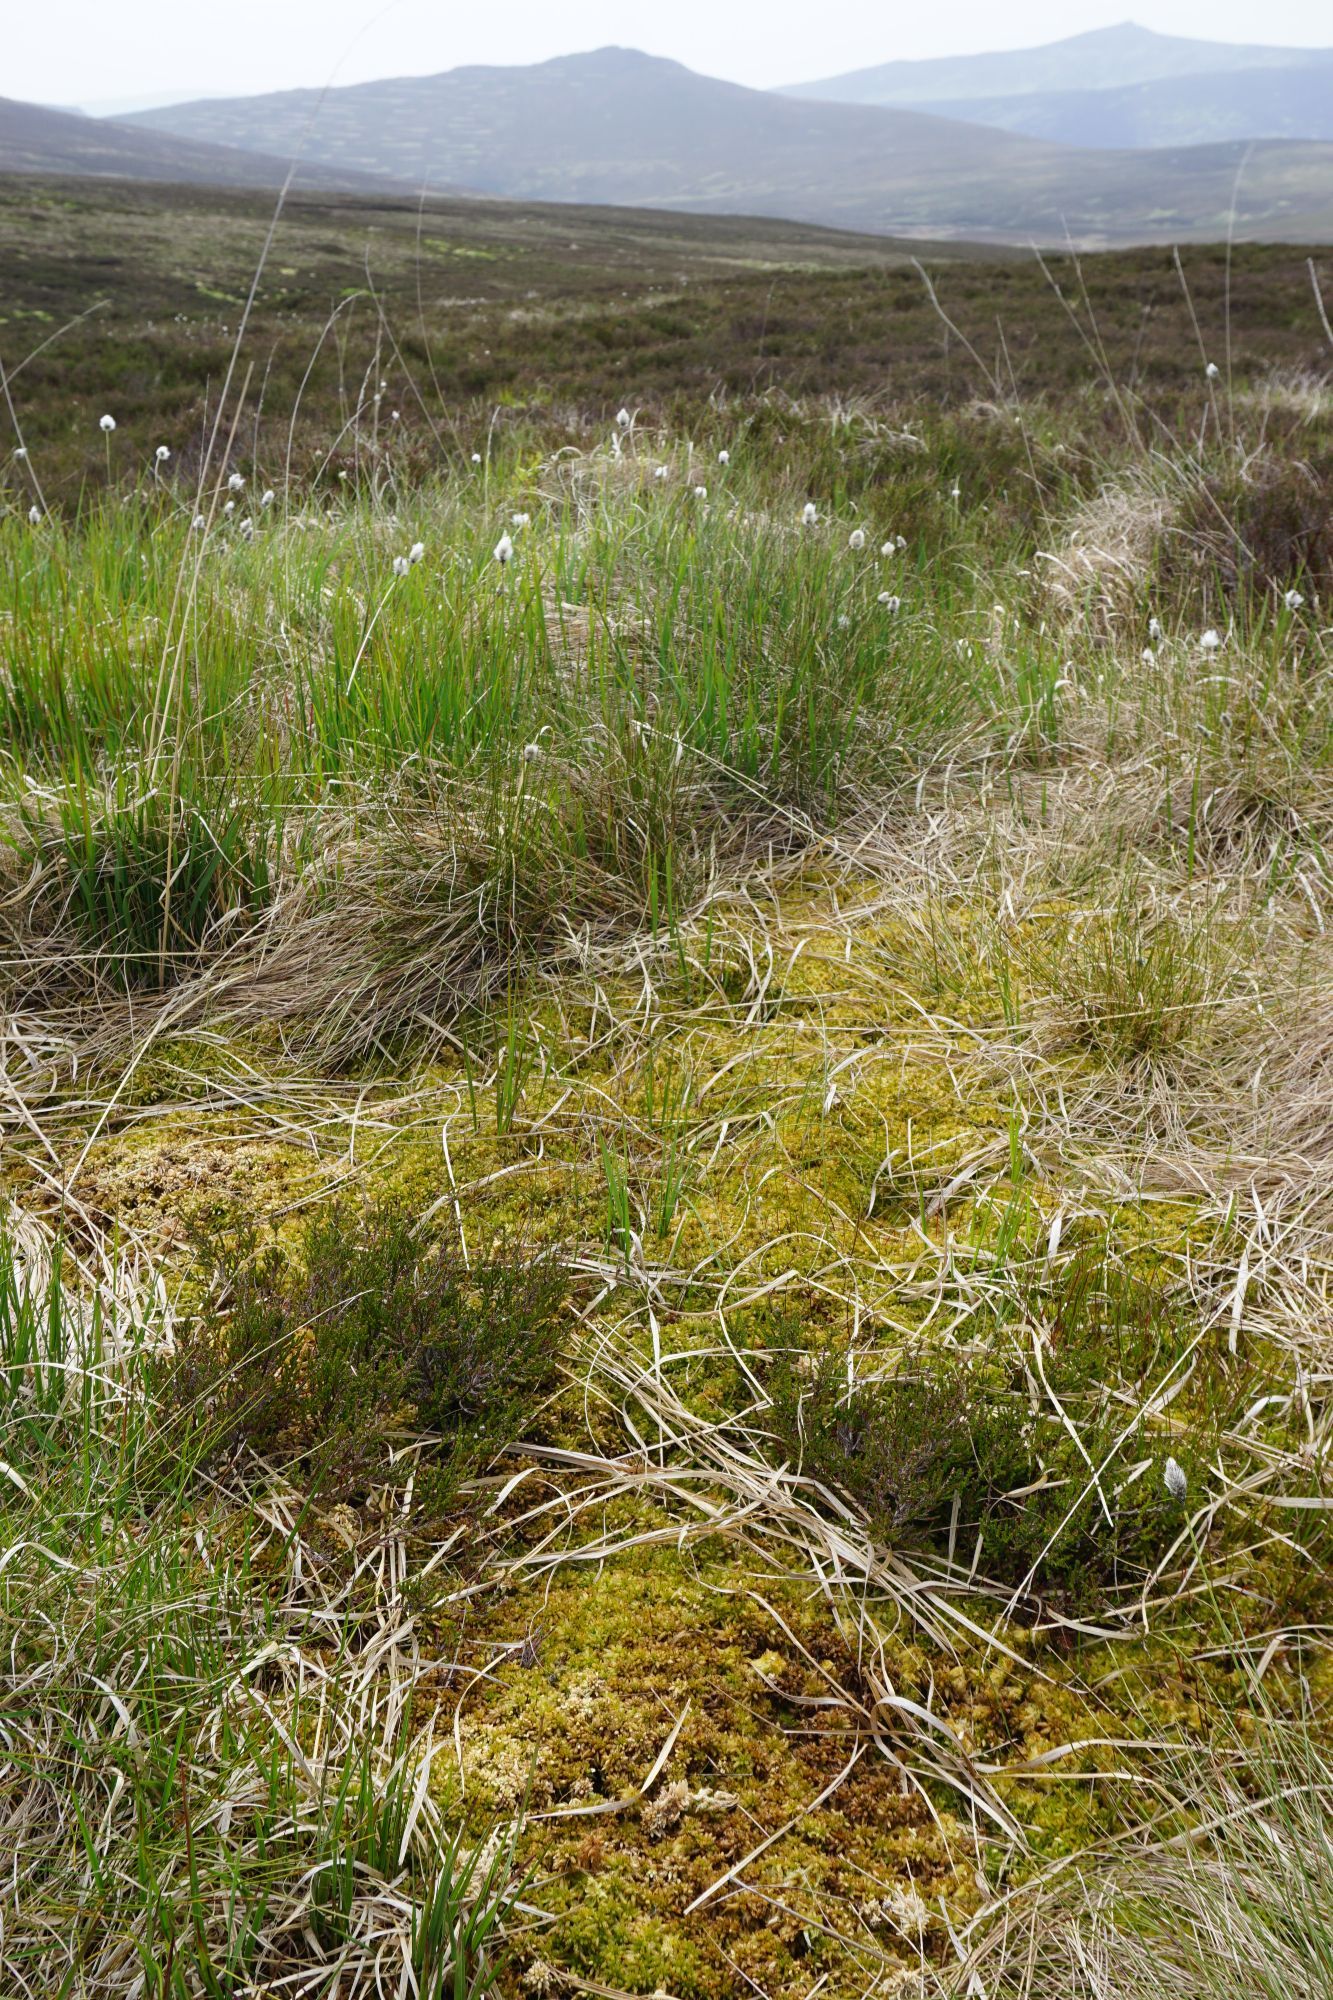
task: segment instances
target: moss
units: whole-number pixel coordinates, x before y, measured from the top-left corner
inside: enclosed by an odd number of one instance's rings
[[[852,1711],[829,1703],[829,1678],[856,1685],[856,1661],[824,1605],[791,1587],[775,1587],[770,1600],[817,1670],[745,1586],[744,1569],[720,1556],[695,1569],[676,1552],[639,1550],[597,1574],[561,1571],[548,1586],[517,1593],[466,1629],[469,1657],[498,1660],[459,1704],[462,1768],[447,1754],[436,1761],[438,1796],[451,1812],[462,1806],[479,1828],[490,1811],[510,1812],[526,1797],[525,1858],[538,1872],[532,1895],[557,1919],[533,1954],[603,1983],[703,2000],[733,1992],[737,1964],[773,1995],[805,1995],[813,1958],[839,1996],[865,1989],[857,1950],[830,1948],[821,1926],[856,1940],[870,1965],[888,1948],[858,1913],[878,1886],[909,1885],[962,1913],[975,1903],[966,1830],[901,1784],[896,1769],[872,1754],[820,1810],[808,1809],[844,1765],[854,1740]],[[764,1838],[793,1819],[796,1827],[743,1872],[745,1884],[688,1916],[687,1906]],[[901,1685],[918,1686],[923,1664],[910,1646],[890,1642],[888,1658]],[[639,1791],[681,1716],[674,1747],[646,1800]],[[655,1816],[653,1803],[676,1787],[670,1811]]]
[[[151,1240],[160,1255],[185,1244],[191,1222],[222,1200],[242,1208],[256,1220],[264,1220],[315,1197],[332,1183],[333,1173],[301,1143],[255,1139],[232,1115],[202,1119],[182,1113],[95,1144],[82,1170],[80,1185],[83,1202],[126,1232]]]
[[[303,1208],[333,1193],[399,1202],[454,1252],[460,1227],[471,1255],[507,1239],[582,1265],[583,1338],[565,1387],[540,1416],[546,1440],[621,1455],[632,1441],[621,1412],[586,1395],[589,1356],[606,1339],[651,1365],[655,1342],[694,1417],[724,1424],[753,1402],[753,1385],[718,1338],[718,1317],[760,1376],[785,1351],[807,1369],[852,1337],[875,1367],[939,1343],[1018,1383],[1039,1332],[1049,1372],[1082,1416],[1110,1378],[1145,1384],[1196,1341],[1199,1313],[1183,1276],[1200,1261],[1235,1262],[1244,1233],[1195,1200],[1112,1200],[1090,1209],[1079,1167],[1010,1153],[1011,1104],[975,1080],[967,1031],[1000,1018],[988,913],[959,903],[912,924],[884,920],[873,879],[856,886],[865,914],[846,919],[854,894],[812,872],[789,884],[772,916],[785,938],[763,1017],[751,1022],[750,957],[733,937],[719,949],[720,987],[664,971],[649,1032],[637,982],[533,998],[528,1031],[540,1045],[508,1120],[498,1112],[486,1021],[468,1023],[469,1060],[450,1050],[407,1077],[286,1075],[244,1115],[217,1103],[229,1053],[185,1044],[144,1077],[134,1123],[96,1139],[79,1190],[95,1212],[152,1241],[179,1276],[190,1218],[222,1198],[296,1242]],[[994,1788],[1024,1830],[1025,1846],[978,1854],[951,1792],[906,1790],[895,1766],[873,1748],[817,1813],[807,1809],[846,1763],[865,1686],[831,1604],[780,1578],[756,1583],[744,1554],[717,1541],[685,1550],[637,1545],[668,1519],[646,1492],[608,1504],[598,1524],[628,1547],[601,1566],[566,1563],[526,1586],[477,1591],[465,1622],[443,1621],[451,1581],[438,1571],[415,1600],[419,1643],[456,1664],[462,1766],[447,1746],[434,1763],[440,1803],[479,1833],[493,1816],[527,1811],[522,1854],[553,1925],[524,1943],[523,1975],[548,1964],[610,1988],[709,2000],[754,1986],[779,1999],[860,1994],[913,1947],[903,1922],[923,1915],[927,1950],[943,1950],[937,1903],[962,1919],[976,1906],[975,1861],[998,1879],[1026,1874],[1123,1824],[1133,1753],[1094,1747],[1024,1770],[1068,1743],[1203,1736],[1254,1699],[1242,1659],[1247,1639],[1294,1615],[1328,1618],[1320,1519],[1221,1525],[1207,1553],[1215,1580],[1243,1546],[1243,1588],[1182,1603],[1169,1622],[1106,1647],[1060,1629],[1003,1631],[1019,1663],[981,1645],[942,1656],[899,1629],[885,1639],[884,1666],[898,1695],[931,1705],[979,1762],[1001,1766]],[[1213,1337],[1153,1434],[1200,1481],[1231,1415],[1283,1372],[1283,1356],[1248,1334],[1234,1357]],[[652,1329],[640,1283],[609,1283],[620,1253],[608,1229],[607,1156],[619,1163],[645,1261],[661,1268]],[[311,1528],[330,1561],[372,1545],[382,1526],[355,1496]],[[1295,1700],[1300,1669],[1322,1700],[1333,1691],[1294,1656],[1272,1661],[1264,1687],[1278,1707]],[[797,1824],[702,1911],[685,1915],[692,1900],[789,1819]],[[314,1142],[270,1136],[301,1103],[318,1105]],[[957,1035],[926,1051],[920,1007],[949,1009]],[[646,1799],[639,1789],[681,1715],[680,1735]],[[665,1231],[655,1221],[667,1177],[679,1172],[678,1198]],[[484,1533],[525,1544],[528,1531],[487,1519]],[[436,1740],[452,1737],[453,1701],[442,1706]],[[970,1610],[987,1627],[997,1606],[980,1596]],[[848,1695],[839,1707],[814,1659]],[[483,1538],[458,1545],[465,1566]]]

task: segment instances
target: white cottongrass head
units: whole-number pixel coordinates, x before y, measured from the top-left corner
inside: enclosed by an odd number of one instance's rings
[[[1206,378],[1209,380],[1214,380],[1218,379],[1220,372],[1219,366],[1213,361],[1209,361],[1206,366],[1205,371]]]
[[[229,516],[233,514],[235,510],[235,500],[229,499],[224,503],[223,510],[224,516]]]
[[[482,461],[482,455],[478,452],[474,451],[471,455],[471,463],[475,466],[481,465]]]
[[[205,514],[199,513],[194,516],[191,524],[192,528],[196,532],[200,532],[204,530],[207,524]]]
[[[409,551],[408,560],[410,564],[415,565],[423,560],[425,553],[425,546],[423,542],[415,541]]]
[[[660,465],[655,468],[654,476],[656,480],[661,481],[667,480],[669,476],[669,468],[665,465]]]
[[[245,516],[237,524],[238,533],[245,539],[253,538],[254,526],[251,517]]]
[[[494,559],[503,566],[508,564],[514,554],[514,546],[511,536],[507,533],[503,533],[496,545],[494,551]]]
[[[155,451],[155,461],[159,466],[165,463],[171,458],[171,451],[166,445],[159,445]]]
[[[878,602],[884,609],[892,614],[896,614],[901,608],[901,597],[886,591],[879,593]]]
[[[1305,600],[1301,592],[1293,588],[1285,593],[1283,601],[1286,609],[1293,612],[1299,610],[1304,604]]]
[[[865,531],[858,527],[851,531],[848,544],[850,551],[859,552],[865,548],[867,539]]]
[[[411,564],[408,556],[398,555],[393,558],[392,564],[393,574],[397,577],[405,577],[410,573]]]
[[[274,490],[270,488],[263,491],[260,500],[260,506],[265,509],[270,508],[273,504],[276,496]]]
[[[1187,1475],[1174,1456],[1168,1456],[1163,1473],[1163,1480],[1166,1491],[1173,1500],[1182,1501],[1186,1498],[1188,1487]]]
[[[816,504],[812,501],[805,504],[802,515],[802,524],[807,527],[814,527],[818,521],[818,512]]]
[[[622,406],[616,417],[616,423],[620,430],[629,430],[632,421],[631,414],[628,408]]]
[[[237,494],[243,490],[246,482],[244,476],[238,472],[232,472],[229,477],[227,483],[229,491]]]
[[[531,518],[528,512],[520,512],[511,513],[511,527],[518,531],[530,526]]]
[[[706,501],[708,497],[708,489],[706,485],[700,484],[694,487],[694,496],[701,501]]]
[[[721,449],[718,454],[718,463],[722,466],[727,466],[730,462],[730,452],[726,449]]]
[[[1151,643],[1156,644],[1160,642],[1163,637],[1163,628],[1158,618],[1154,615],[1149,619],[1148,628],[1148,636]]]
[[[42,516],[40,508],[35,503],[29,508],[28,519],[33,526],[37,525],[41,522]]]
[[[959,482],[955,481],[950,490],[950,497],[956,501],[960,499],[962,490]]]
[[[1198,642],[1200,650],[1206,654],[1216,653],[1222,645],[1222,638],[1220,632],[1215,628],[1209,628],[1202,633]]]
[[[16,459],[21,461],[26,460],[28,455],[26,447],[19,445],[15,447],[13,455]]]
[[[106,434],[113,433],[117,426],[115,418],[108,413],[103,415],[99,421],[100,429]]]

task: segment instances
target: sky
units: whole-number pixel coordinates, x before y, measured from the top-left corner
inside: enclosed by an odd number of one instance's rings
[[[638,47],[717,76],[761,87],[822,77],[883,61],[1025,46],[1126,19],[1128,0],[1013,0],[1000,12],[991,0],[937,0],[933,7],[901,8],[876,0],[671,0],[665,5],[629,0],[426,0],[155,0],[0,0],[4,20],[0,94],[51,104],[110,107],[200,95],[237,94],[434,72],[465,63],[524,63],[611,43]],[[1139,0],[1132,17],[1159,31],[1214,39],[1321,46],[1333,43],[1328,0]]]

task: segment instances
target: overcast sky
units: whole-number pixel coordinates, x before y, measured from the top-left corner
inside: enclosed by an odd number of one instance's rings
[[[379,0],[71,0],[1,0],[0,95],[68,105],[207,94],[236,94],[405,74],[427,74],[463,63],[522,63],[614,42],[676,58],[701,71],[760,86],[815,78],[886,60],[1022,46],[1123,19],[1127,0],[1012,0],[1001,12],[991,0],[939,0],[932,6],[905,8],[869,0],[671,0],[655,6],[629,0]],[[1140,0],[1134,17],[1161,31],[1216,39],[1318,46],[1333,43],[1333,10],[1325,0]]]

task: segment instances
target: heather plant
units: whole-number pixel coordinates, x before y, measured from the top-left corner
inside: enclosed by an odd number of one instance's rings
[[[837,1347],[820,1355],[809,1372],[781,1369],[771,1387],[775,1431],[801,1472],[851,1499],[886,1547],[916,1546],[963,1565],[1029,1602],[1033,1609],[1085,1614],[1140,1587],[1180,1526],[1180,1509],[1145,1459],[1145,1432],[1105,1395],[1109,1356],[1076,1351],[1063,1342],[1045,1368],[1054,1404],[1034,1408],[1022,1361],[964,1360],[948,1352],[877,1365],[873,1357]]]
[[[459,1483],[521,1429],[535,1400],[552,1385],[564,1338],[565,1279],[558,1266],[503,1246],[466,1264],[429,1241],[415,1218],[391,1200],[359,1213],[338,1202],[306,1222],[294,1247],[264,1242],[244,1214],[216,1212],[199,1223],[197,1249],[213,1310],[196,1319],[153,1385],[158,1401],[192,1439],[192,1454],[214,1461],[244,1452],[295,1474],[326,1504],[363,1496],[370,1482],[385,1477],[393,1445],[428,1440],[426,1460],[415,1475],[427,1505],[445,1506]]]

